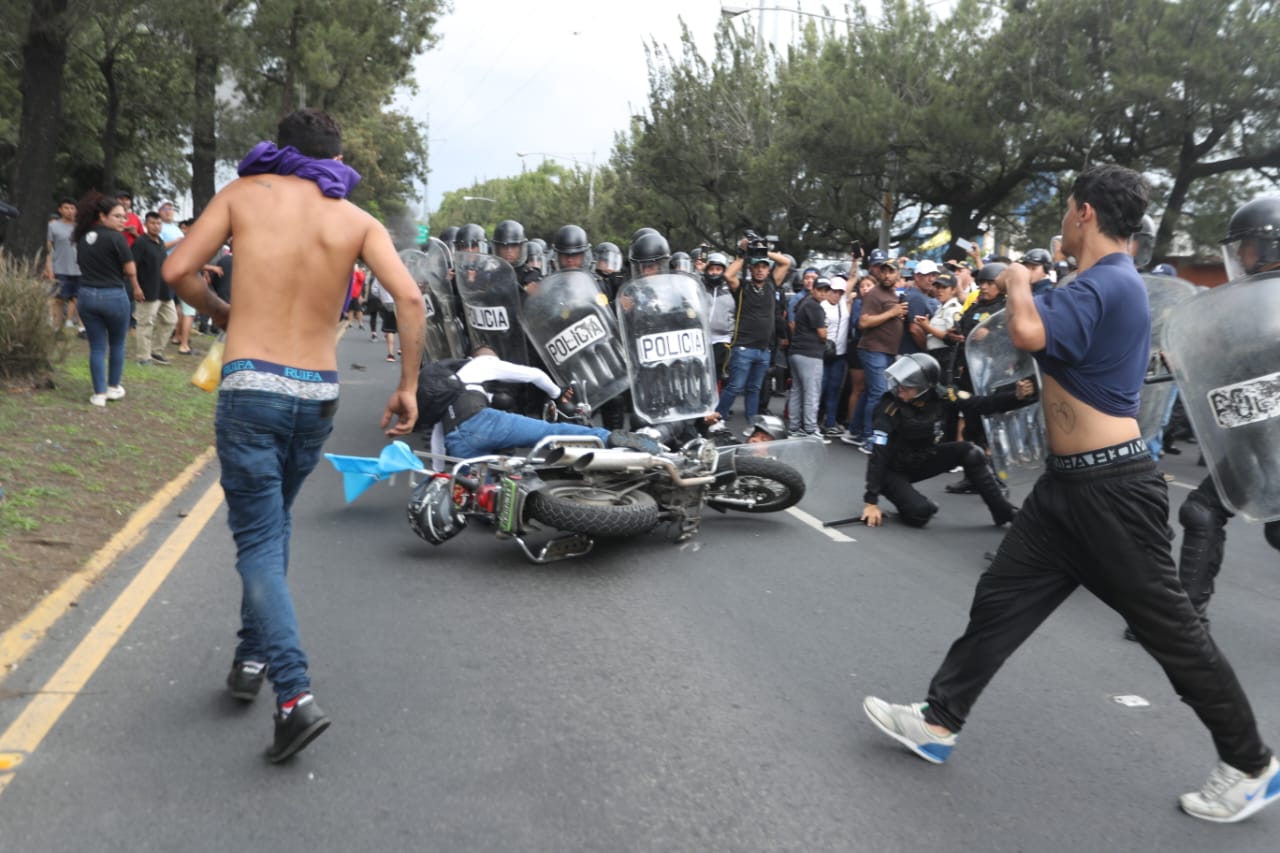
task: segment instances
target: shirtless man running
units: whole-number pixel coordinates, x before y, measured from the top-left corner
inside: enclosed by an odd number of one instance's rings
[[[276,697],[274,739],[265,756],[275,763],[289,758],[325,730],[331,722],[314,701],[286,577],[291,506],[304,480],[318,461],[337,409],[336,332],[354,263],[361,258],[394,297],[403,338],[400,380],[380,420],[388,436],[408,435],[417,419],[416,391],[424,331],[424,305],[415,283],[400,261],[387,231],[372,217],[344,199],[360,177],[341,161],[341,130],[329,116],[316,110],[300,110],[283,117],[278,128],[278,146],[261,142],[240,165],[240,177],[217,194],[163,266],[164,277],[183,300],[214,320],[227,334],[215,428],[221,475],[243,588],[240,639],[226,683],[233,697],[250,702],[268,677]],[[197,272],[233,234],[236,251],[235,312],[206,286]]]
[[[1043,403],[1051,458],[975,590],[968,628],[952,646],[928,688],[927,702],[901,706],[867,696],[863,710],[882,731],[927,761],[941,764],[949,755],[974,703],[1004,662],[1078,586],[1083,586],[1126,619],[1140,643],[1160,664],[1176,690],[1209,730],[1220,758],[1201,790],[1180,796],[1179,804],[1188,815],[1214,822],[1237,822],[1280,797],[1280,764],[1262,740],[1245,692],[1180,586],[1170,547],[1167,486],[1145,448],[1135,417],[1149,353],[1149,308],[1144,284],[1126,251],[1127,237],[1137,231],[1148,200],[1142,176],[1121,167],[1097,166],[1081,174],[1072,188],[1062,226],[1063,250],[1079,260],[1080,275],[1068,285],[1033,298],[1027,268],[1011,264],[1002,275],[1007,284],[1010,337],[1017,348],[1033,353],[1043,372]]]

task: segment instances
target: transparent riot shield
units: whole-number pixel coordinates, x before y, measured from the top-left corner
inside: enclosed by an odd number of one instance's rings
[[[454,256],[455,286],[463,305],[464,317],[471,348],[487,346],[492,348],[502,360],[523,365],[528,364],[526,340],[520,327],[519,312],[520,293],[516,273],[510,265],[496,256],[457,251]]]
[[[1005,413],[982,416],[994,469],[1001,481],[1008,483],[1024,483],[1035,479],[1043,472],[1047,451],[1047,445],[1042,405],[1034,404]],[[978,324],[970,333],[965,342],[965,355],[975,395],[986,396],[1010,389],[1018,380],[1033,379],[1040,386],[1039,370],[1031,354],[1015,348],[1008,332],[1006,310],[1000,310]]]
[[[774,459],[786,464],[801,475],[806,486],[806,492],[812,494],[812,490],[819,480],[826,467],[827,454],[822,439],[815,436],[803,436],[789,439],[738,444],[724,449],[735,457],[750,457]]]
[[[425,253],[427,258],[426,279],[430,296],[429,303],[430,309],[436,311],[439,318],[438,326],[444,333],[449,357],[460,358],[470,355],[465,326],[461,316],[461,303],[452,284],[451,271],[453,263],[451,249],[439,239],[431,238]]]
[[[1250,277],[1207,291],[1174,306],[1164,323],[1163,348],[1182,395],[1183,403],[1221,498],[1232,509],[1254,520],[1267,521],[1280,519],[1280,371],[1280,271]]]
[[[1146,379],[1141,394],[1140,410],[1138,416],[1140,434],[1146,439],[1158,434],[1175,395],[1176,387],[1173,382],[1167,381],[1169,372],[1161,357],[1160,346],[1166,321],[1174,306],[1196,294],[1195,286],[1179,278],[1142,273],[1142,277],[1147,288],[1150,310],[1151,332],[1151,348]]]
[[[520,320],[525,334],[553,378],[561,387],[573,385],[578,396],[574,402],[585,405],[589,413],[627,389],[629,384],[622,344],[615,316],[609,310],[607,300],[592,275],[581,270],[568,270],[555,273],[527,287],[520,305]]]
[[[651,423],[662,423],[704,416],[712,411],[717,401],[712,351],[700,283],[690,276],[665,273],[629,281],[620,289],[615,306],[624,343],[627,368],[631,382],[633,406],[637,414]]]
[[[447,283],[447,266],[442,256],[438,254],[433,258],[426,253],[416,249],[405,249],[398,254],[400,258],[418,286],[423,298],[426,316],[426,332],[425,347],[428,358],[433,361],[452,357],[444,321],[445,315],[432,291],[430,280],[434,277]]]

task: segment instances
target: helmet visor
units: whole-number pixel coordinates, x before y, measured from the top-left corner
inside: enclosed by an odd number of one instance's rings
[[[597,247],[596,267],[596,271],[602,273],[608,273],[617,272],[623,269],[623,260],[621,250],[615,247]]]
[[[891,389],[901,387],[923,391],[930,386],[922,368],[915,360],[902,355],[885,370],[885,375],[890,384]]]

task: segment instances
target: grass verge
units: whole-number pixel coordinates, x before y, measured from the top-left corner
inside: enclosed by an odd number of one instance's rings
[[[213,442],[213,411],[216,395],[200,391],[188,382],[200,356],[179,356],[173,346],[165,351],[173,366],[139,365],[129,357],[122,380],[127,396],[103,409],[88,404],[91,389],[86,342],[72,339],[66,360],[54,368],[52,388],[0,386],[0,529],[0,631],[22,617],[38,599],[79,569],[158,488],[181,472]]]

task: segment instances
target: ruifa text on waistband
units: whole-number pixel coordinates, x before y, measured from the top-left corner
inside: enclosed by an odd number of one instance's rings
[[[1144,439],[1138,438],[1128,442],[1078,454],[1066,455],[1053,455],[1048,458],[1048,464],[1051,469],[1062,472],[1074,471],[1145,459],[1150,460],[1151,458]]]
[[[222,378],[241,371],[252,371],[271,374],[298,381],[320,383],[337,383],[339,379],[337,370],[326,370],[318,371],[287,366],[259,359],[237,359],[222,365]]]

